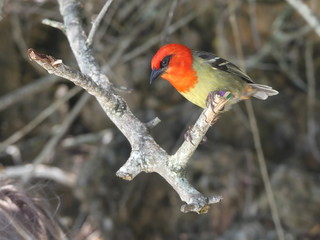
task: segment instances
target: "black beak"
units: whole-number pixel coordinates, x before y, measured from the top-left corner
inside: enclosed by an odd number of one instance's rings
[[[152,69],[150,77],[150,84],[156,79],[160,76],[161,76],[165,69]]]

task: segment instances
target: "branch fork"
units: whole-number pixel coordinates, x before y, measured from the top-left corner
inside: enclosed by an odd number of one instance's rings
[[[109,118],[113,122],[129,141],[132,149],[130,156],[124,165],[117,171],[116,175],[125,180],[131,180],[141,172],[156,172],[160,175],[175,189],[182,201],[186,203],[181,208],[181,212],[189,212],[206,213],[210,205],[221,201],[222,197],[218,196],[207,197],[203,195],[192,186],[185,177],[186,173],[185,168],[190,158],[205,135],[211,124],[215,122],[229,99],[229,93],[221,94],[215,94],[213,98],[214,106],[206,107],[190,131],[190,135],[192,142],[186,139],[174,155],[170,155],[162,148],[157,144],[149,132],[149,128],[159,122],[157,119],[147,124],[143,123],[134,116],[124,99],[114,91],[107,77],[101,73],[100,69],[87,43],[86,45],[87,38],[82,27],[79,15],[79,5],[77,0],[59,0],[61,14],[63,18],[65,32],[71,48],[81,71],[74,70],[65,65],[62,61],[47,55],[37,53],[34,49],[29,49],[28,53],[31,60],[35,61],[50,73],[62,77],[71,81],[84,89],[96,98]]]

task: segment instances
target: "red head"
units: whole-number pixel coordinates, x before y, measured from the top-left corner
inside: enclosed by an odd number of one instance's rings
[[[197,77],[195,72],[192,67],[193,58],[191,50],[187,47],[183,45],[179,44],[169,44],[160,48],[153,58],[151,62],[151,66],[152,70],[150,78],[150,83],[158,77],[160,76],[164,79],[168,80],[179,92],[187,92],[197,81]]]

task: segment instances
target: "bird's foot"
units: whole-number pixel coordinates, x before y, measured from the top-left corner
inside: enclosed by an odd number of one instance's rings
[[[209,92],[209,93],[206,100],[206,105],[207,107],[211,107],[212,110],[215,114],[214,108],[217,103],[216,101],[215,103],[215,99],[216,95],[223,97],[230,98],[231,98],[232,94],[230,92],[221,90],[214,90],[216,91]],[[221,111],[222,111],[225,109],[223,108]]]

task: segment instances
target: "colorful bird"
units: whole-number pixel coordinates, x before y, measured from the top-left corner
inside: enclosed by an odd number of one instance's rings
[[[218,91],[231,92],[232,96],[226,105],[229,106],[241,100],[247,99],[252,96],[256,98],[264,100],[271,96],[278,94],[279,92],[266,85],[256,84],[251,80],[251,78],[235,65],[226,60],[211,53],[200,51],[193,51],[181,44],[169,44],[160,48],[152,59],[151,64],[152,71],[150,78],[150,84],[158,77],[168,80],[176,89],[180,93],[191,102],[205,109],[207,98],[210,92]]]

